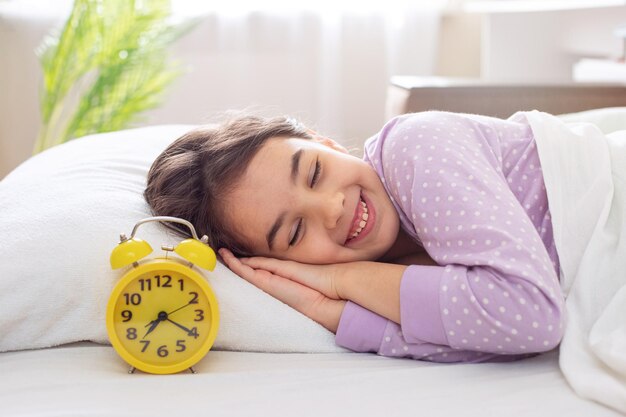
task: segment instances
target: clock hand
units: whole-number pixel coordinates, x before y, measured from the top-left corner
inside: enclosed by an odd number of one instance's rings
[[[175,322],[168,318],[166,320],[170,322],[188,333],[188,334],[192,332],[191,330],[180,324]]]
[[[191,300],[190,302],[172,311],[166,314],[170,315],[190,305],[191,304],[192,304]]]
[[[167,319],[167,315],[168,314],[163,311],[162,311],[158,313],[158,317],[154,320],[149,323],[145,326],[143,327],[148,327],[146,326],[150,325],[150,327],[142,339],[144,338],[156,328],[160,322],[165,320]]]
[[[152,325],[151,326],[143,337],[142,339],[145,339],[147,335],[153,331],[158,325],[160,322],[159,318],[149,323],[144,327],[147,327],[148,325]]]

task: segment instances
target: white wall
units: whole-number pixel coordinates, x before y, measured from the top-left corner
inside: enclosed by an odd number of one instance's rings
[[[502,12],[485,14],[483,25],[481,74],[485,80],[501,82],[566,82],[572,80],[572,64],[582,57],[607,56],[620,56],[623,50],[623,43],[611,33],[619,24],[626,24],[626,6],[620,6],[534,12],[524,12],[510,13]]]

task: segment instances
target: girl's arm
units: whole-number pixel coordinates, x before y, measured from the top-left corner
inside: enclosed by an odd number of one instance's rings
[[[336,333],[346,301],[352,301],[396,323],[400,323],[400,285],[406,265],[376,262],[354,262],[325,265],[312,265],[269,258],[258,257],[237,259],[229,251],[222,249],[219,253],[230,269],[259,288],[282,301]],[[396,260],[407,265],[437,265],[425,251]]]
[[[319,323],[337,335],[336,340],[338,345],[360,352],[375,352],[389,356],[405,356],[442,362],[456,362],[463,361],[482,362],[495,356],[446,346],[445,340],[433,342],[426,339],[418,340],[405,333],[405,329],[400,326],[400,300],[402,296],[402,280],[407,278],[431,281],[438,287],[439,281],[435,279],[442,267],[430,265],[415,265],[407,266],[376,262],[359,262],[329,265],[313,265],[262,257],[236,259],[228,250],[220,250],[221,256],[230,269],[254,285]],[[405,321],[409,318],[408,327],[411,328],[411,317],[418,317],[423,328],[430,328],[430,321],[437,319],[429,314],[429,304],[434,300],[432,291],[418,297],[418,302],[405,302]],[[340,295],[347,297],[349,301],[340,299]],[[511,360],[519,357],[511,356]]]

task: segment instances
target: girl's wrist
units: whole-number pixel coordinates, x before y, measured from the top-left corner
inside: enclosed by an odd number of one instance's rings
[[[337,295],[340,299],[353,302],[388,319],[400,323],[400,287],[403,275],[407,267],[403,265],[364,261],[335,264],[334,276],[333,280]]]
[[[349,293],[348,289],[350,285],[348,281],[350,280],[351,274],[356,262],[350,262],[348,263],[344,263],[334,264],[333,267],[331,278],[335,292],[340,300],[349,300]]]
[[[332,281],[338,298],[342,300],[353,301],[355,287],[357,287],[363,283],[359,282],[365,275],[371,272],[371,268],[372,268],[381,263],[368,261],[354,261],[352,262],[333,264]]]
[[[339,300],[333,303],[333,307],[331,313],[331,318],[329,322],[325,327],[336,335],[341,317],[347,301],[343,300]]]

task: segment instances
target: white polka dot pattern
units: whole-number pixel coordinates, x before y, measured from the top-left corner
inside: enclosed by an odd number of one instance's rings
[[[561,341],[564,315],[564,299],[558,282],[558,258],[554,245],[541,168],[530,128],[524,123],[479,116],[439,112],[426,112],[401,116],[390,121],[378,135],[367,141],[365,158],[378,172],[401,218],[403,228],[417,241],[440,266],[413,265],[407,268],[402,280],[401,297],[401,326],[388,320],[378,349],[378,354],[442,362],[506,361],[553,349]],[[375,314],[364,309],[358,314]]]

